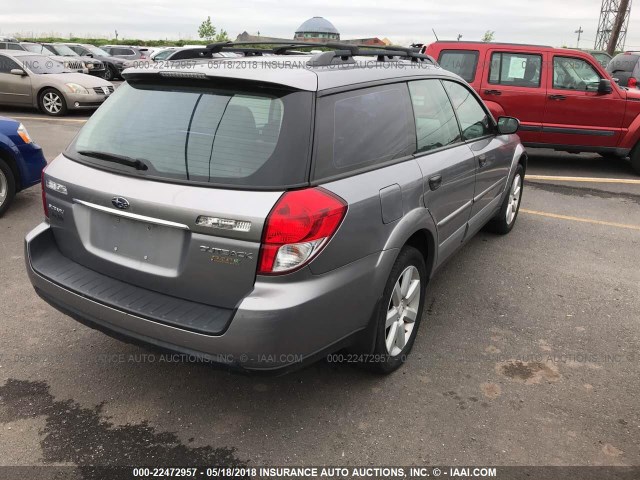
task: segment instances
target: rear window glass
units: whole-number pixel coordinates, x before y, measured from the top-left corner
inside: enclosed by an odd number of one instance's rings
[[[479,51],[469,50],[443,50],[441,53],[438,61],[441,67],[458,75],[468,82],[473,82],[475,75],[479,55]]]
[[[89,120],[68,151],[76,159],[136,175],[233,186],[262,187],[283,187],[301,184],[306,182],[309,152],[312,93],[264,89],[257,90],[200,88],[195,86],[141,85],[124,83],[116,92]],[[142,171],[105,160],[85,152],[98,152],[141,160],[148,166],[148,170]]]
[[[639,58],[640,60],[640,55],[626,54],[619,54],[610,61],[607,67],[607,71],[615,73],[616,72],[632,72],[638,63]]]
[[[416,139],[411,104],[406,84],[398,84],[363,89],[341,94],[331,95],[320,100],[318,110],[318,151],[314,179],[324,178],[379,164],[411,154],[415,151]]]

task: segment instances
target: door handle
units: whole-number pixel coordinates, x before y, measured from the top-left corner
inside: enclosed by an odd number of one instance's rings
[[[498,96],[502,94],[502,92],[498,90],[494,90],[490,89],[489,90],[485,90],[484,93],[488,95],[496,95]]]
[[[437,190],[441,185],[442,181],[442,176],[438,174],[438,175],[431,176],[428,181],[430,189],[433,191]]]
[[[553,100],[557,100],[561,101],[566,99],[567,97],[563,95],[555,94],[551,94],[553,95],[549,95],[549,99]]]
[[[487,158],[485,154],[482,154],[478,156],[478,160],[480,168],[485,166],[487,162]]]

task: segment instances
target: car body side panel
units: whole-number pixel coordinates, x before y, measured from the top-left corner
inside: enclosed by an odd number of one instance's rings
[[[422,179],[420,170],[414,159],[411,158],[393,165],[321,185],[345,200],[349,206],[346,216],[337,232],[326,247],[310,265],[313,274],[321,274],[368,255],[392,248],[400,248],[403,244],[389,244],[388,240],[395,229],[409,212],[421,207]],[[398,184],[402,194],[393,198],[401,205],[393,205],[402,212],[402,217],[388,223],[384,223],[380,198],[380,190]]]

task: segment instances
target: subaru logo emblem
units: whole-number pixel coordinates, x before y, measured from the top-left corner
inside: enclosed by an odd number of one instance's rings
[[[124,210],[128,209],[130,205],[128,200],[126,198],[117,196],[112,198],[112,203],[116,208]]]

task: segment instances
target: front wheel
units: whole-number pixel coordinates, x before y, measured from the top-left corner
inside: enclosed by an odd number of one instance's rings
[[[107,65],[103,77],[105,80],[110,81],[114,80],[116,76],[116,73],[113,67]]]
[[[371,357],[372,362],[366,363],[371,369],[380,373],[390,373],[402,366],[413,346],[421,319],[424,305],[424,292],[427,281],[425,261],[423,255],[416,249],[406,245],[401,251],[392,269],[384,291],[378,316],[375,348]]]
[[[0,217],[4,214],[11,204],[16,192],[16,180],[10,167],[4,160],[0,158]]]
[[[39,101],[39,105],[41,110],[48,115],[55,116],[61,116],[67,114],[67,105],[64,96],[57,90],[53,88],[47,88],[40,94]]]
[[[515,224],[519,210],[522,196],[524,177],[524,167],[519,163],[516,170],[502,205],[498,213],[487,225],[487,229],[499,234],[508,234],[513,228]]]

